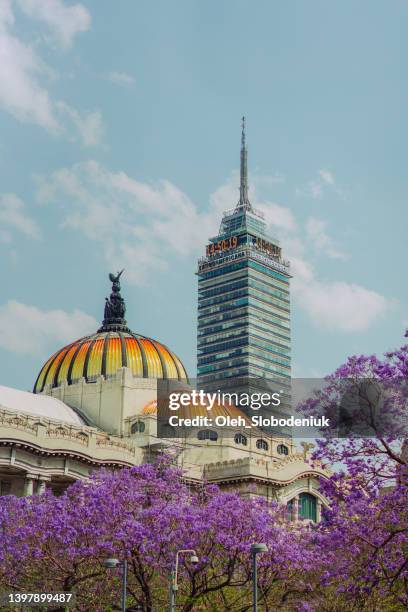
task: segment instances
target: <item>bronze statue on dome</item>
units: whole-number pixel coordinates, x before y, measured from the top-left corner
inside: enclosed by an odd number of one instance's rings
[[[124,300],[120,293],[121,287],[120,282],[120,278],[125,269],[123,269],[119,272],[115,273],[109,273],[109,279],[112,283],[112,291],[109,298],[105,298],[104,317],[103,324],[101,330],[105,331],[114,330],[126,329],[126,322],[124,318],[126,311],[126,305]]]
[[[109,273],[109,278],[112,283],[112,291],[115,293],[119,293],[121,288],[120,283],[120,278],[122,274],[125,270],[123,269],[115,275],[113,273]]]

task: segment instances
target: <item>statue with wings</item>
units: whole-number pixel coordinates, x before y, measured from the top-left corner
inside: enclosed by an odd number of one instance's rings
[[[112,292],[109,298],[106,298],[105,302],[104,317],[104,321],[111,321],[120,322],[117,320],[123,320],[126,312],[126,306],[124,300],[120,294],[120,278],[124,270],[123,268],[118,274],[109,273],[109,278],[112,283]]]
[[[123,272],[124,272],[124,268],[122,270],[115,275],[116,274],[110,273],[109,274],[109,278],[112,283],[112,291],[115,293],[119,293],[121,288],[120,285],[120,278]]]

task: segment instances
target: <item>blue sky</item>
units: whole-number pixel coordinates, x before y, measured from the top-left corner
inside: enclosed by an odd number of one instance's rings
[[[318,376],[328,373],[352,353],[380,353],[399,344],[408,323],[406,270],[407,186],[406,160],[408,89],[406,74],[408,42],[405,35],[408,9],[406,2],[341,2],[209,1],[70,2],[61,0],[2,0],[0,7],[0,287],[0,384],[30,389],[44,360],[62,345],[96,329],[109,288],[107,272],[126,267],[122,285],[132,330],[161,340],[180,355],[190,372],[195,372],[196,284],[194,270],[208,237],[216,232],[222,211],[235,205],[237,198],[241,115],[247,115],[251,201],[266,213],[272,234],[280,238],[293,269],[293,363],[295,376]]]

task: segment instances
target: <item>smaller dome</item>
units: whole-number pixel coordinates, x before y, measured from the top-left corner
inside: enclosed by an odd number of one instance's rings
[[[236,418],[240,417],[244,418],[246,425],[250,426],[253,429],[251,420],[238,408],[231,404],[220,405],[216,403],[209,412],[205,404],[183,406],[174,413],[184,418],[191,418],[199,416],[217,418],[215,417],[222,416]],[[153,415],[157,415],[157,400],[150,400],[143,408],[141,414],[144,416]]]
[[[157,413],[157,400],[150,400],[143,408],[141,414],[144,416],[152,415],[156,415]]]
[[[0,386],[0,407],[10,410],[36,416],[59,421],[73,425],[84,425],[85,421],[70,407],[58,399],[49,396],[41,395],[37,395],[8,387]]]

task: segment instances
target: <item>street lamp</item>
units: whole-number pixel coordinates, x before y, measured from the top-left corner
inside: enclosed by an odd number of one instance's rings
[[[257,554],[269,551],[266,545],[261,543],[256,543],[251,546],[252,561],[253,567],[253,612],[258,612],[258,607],[257,582],[258,582],[257,575]]]
[[[122,612],[126,612],[126,602],[127,580],[127,560],[121,561],[115,558],[108,558],[103,561],[104,566],[109,569],[114,569],[119,566],[122,568],[122,587],[121,608]]]
[[[177,579],[178,575],[179,560],[179,556],[182,554],[191,553],[190,560],[191,564],[196,564],[200,561],[194,549],[183,549],[176,552],[176,558],[175,569],[171,573],[170,577],[169,600],[169,612],[175,612],[175,596],[178,589]]]

